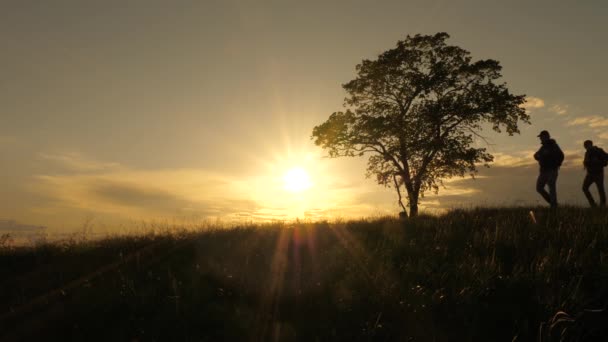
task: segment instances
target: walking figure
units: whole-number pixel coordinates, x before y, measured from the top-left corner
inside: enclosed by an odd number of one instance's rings
[[[554,139],[551,139],[549,132],[543,129],[538,136],[540,139],[542,147],[534,154],[534,158],[538,161],[540,168],[540,173],[537,179],[536,188],[537,192],[549,203],[552,208],[556,208],[558,204],[557,201],[557,192],[556,185],[559,167],[561,166],[564,159],[564,154]],[[545,191],[545,186],[548,186],[549,192]]]
[[[586,176],[583,183],[582,189],[592,208],[598,206],[589,190],[590,186],[594,183],[596,184],[598,190],[600,201],[600,207],[606,207],[606,197],[604,185],[604,169],[608,164],[608,154],[602,149],[596,146],[593,146],[593,142],[587,139],[584,143],[584,147],[586,151],[584,159],[584,166],[587,172]]]

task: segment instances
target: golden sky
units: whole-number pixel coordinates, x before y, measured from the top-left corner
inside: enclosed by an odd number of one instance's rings
[[[354,66],[364,58],[373,58],[409,34],[449,32],[451,42],[470,51],[475,59],[493,58],[502,62],[504,79],[514,93],[527,93],[533,125],[523,127],[521,136],[499,136],[488,132],[497,161],[491,170],[482,170],[477,180],[454,179],[437,196],[427,195],[421,204],[428,212],[463,206],[540,204],[534,186],[537,169],[531,156],[538,147],[537,132],[547,128],[569,156],[558,183],[560,202],[585,203],[580,189],[582,141],[589,138],[608,148],[608,67],[608,49],[606,45],[608,5],[601,1],[562,2],[548,1],[148,1],[57,1],[7,1],[0,6],[0,228],[42,226],[57,230],[74,230],[90,219],[104,227],[140,220],[171,220],[179,222],[291,219],[347,218],[395,213],[399,210],[392,189],[384,189],[364,177],[365,159],[323,159],[324,152],[310,142],[311,129],[341,107],[345,94],[340,85],[355,77]],[[285,181],[286,173],[295,168],[306,172],[306,188],[294,192]]]

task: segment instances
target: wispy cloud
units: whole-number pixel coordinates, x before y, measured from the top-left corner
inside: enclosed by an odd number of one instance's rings
[[[91,215],[114,225],[125,220],[172,219],[194,221],[204,219],[228,221],[293,219],[297,218],[322,219],[336,217],[357,217],[381,213],[388,214],[398,210],[392,191],[381,187],[361,176],[360,182],[345,182],[342,176],[327,173],[321,165],[309,168],[315,184],[310,191],[299,194],[285,193],[283,181],[284,162],[271,162],[249,175],[214,172],[209,170],[188,168],[138,169],[117,163],[97,160],[78,152],[38,153],[38,160],[45,171],[33,176],[29,186],[30,191],[42,199],[30,211],[41,217],[69,216],[75,226],[79,218]]]
[[[565,150],[563,151],[565,156],[564,161],[561,168],[563,169],[568,168],[579,169],[582,167],[584,158],[584,152],[581,147],[581,149],[579,150]]]
[[[538,163],[533,156],[536,151],[534,150],[527,150],[514,153],[494,153],[495,160],[491,165],[492,167],[509,168],[516,168],[536,166]],[[562,168],[577,167],[581,165],[583,158],[583,154],[581,150],[563,150],[565,156]]]
[[[568,106],[566,105],[554,105],[550,107],[549,110],[554,113],[561,116],[569,114],[568,113]]]
[[[431,211],[442,210],[454,208],[481,206],[529,205],[546,205],[535,189],[535,182],[538,175],[538,169],[536,165],[510,167],[498,166],[480,169],[480,176],[475,179],[463,178],[461,182],[449,183],[446,187],[446,191],[440,190],[439,195],[428,194],[421,204]],[[566,164],[560,170],[558,180],[558,199],[560,203],[585,204],[585,199],[580,189],[580,185],[584,176],[584,172],[582,168],[581,159],[577,159],[571,152],[566,151]]]
[[[239,192],[238,185],[219,176],[199,170],[170,170],[146,171],[122,169],[103,172],[54,175],[38,175],[32,187],[35,191],[42,192],[53,201],[54,205],[60,204],[64,207],[93,212],[119,215],[132,218],[154,218],[172,216],[222,217],[244,212],[251,213],[259,207],[254,201],[237,196]]]
[[[41,231],[45,229],[45,227],[20,223],[14,220],[4,219],[0,219],[0,231],[21,232],[34,232]]]
[[[576,118],[567,122],[567,126],[587,126],[591,128],[599,128],[608,127],[608,118],[600,116],[594,115],[592,116],[585,116]]]
[[[451,208],[482,206],[529,205],[540,205],[545,204],[536,192],[534,184],[538,175],[538,162],[533,158],[534,150],[526,150],[513,153],[494,153],[495,161],[490,168],[479,168],[479,174],[474,178],[468,177],[451,179],[444,183],[446,188],[441,189],[438,195],[430,193],[421,202],[423,207],[430,212],[441,212]],[[566,149],[564,162],[560,170],[558,182],[560,191],[559,195],[560,202],[578,204],[584,204],[584,198],[580,189],[580,183],[585,174],[582,165],[584,153],[580,150],[572,150]]]
[[[503,153],[497,152],[492,154],[495,156],[492,166],[499,167],[517,167],[535,165],[536,163],[533,157],[535,150],[526,150],[515,153]]]
[[[297,195],[285,193],[279,173],[263,172],[246,177],[197,169],[167,169],[149,170],[135,169],[118,163],[99,161],[78,153],[47,153],[39,155],[40,161],[60,168],[48,168],[45,173],[35,176],[29,188],[46,199],[38,204],[35,210],[48,216],[56,216],[65,213],[75,213],[81,217],[89,214],[116,222],[127,220],[172,219],[195,221],[209,219],[220,219],[227,222],[247,220],[280,220],[296,218],[319,219],[341,217],[359,217],[367,215],[393,214],[399,210],[394,189],[379,188],[372,180],[348,181],[339,177],[317,178],[315,184],[317,188],[306,194]],[[533,158],[534,149],[507,153],[494,152],[495,160],[490,169],[480,168],[480,173],[474,181],[470,177],[449,179],[437,197],[429,192],[421,204],[426,208],[436,210],[464,203],[468,205],[482,205],[491,202],[507,204],[517,203],[522,199],[532,204],[538,199],[533,187],[537,172],[536,162]],[[567,155],[563,170],[570,173],[580,171],[581,151],[565,151]],[[578,190],[580,179],[572,189]]]
[[[545,107],[545,103],[543,99],[537,97],[533,97],[529,96],[531,97],[526,97],[526,102],[521,106],[527,110],[536,109]]]
[[[109,162],[102,162],[88,158],[77,152],[65,152],[61,153],[39,153],[38,156],[39,160],[46,162],[50,162],[55,164],[70,171],[79,172],[85,172],[102,171],[116,169],[120,167],[121,164]]]

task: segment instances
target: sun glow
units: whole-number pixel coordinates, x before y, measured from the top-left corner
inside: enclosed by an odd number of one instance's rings
[[[284,182],[284,189],[288,191],[297,193],[309,189],[312,185],[310,178],[307,172],[303,169],[299,167],[294,167],[287,171],[283,178]]]

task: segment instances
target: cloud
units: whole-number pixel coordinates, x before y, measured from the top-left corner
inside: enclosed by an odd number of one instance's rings
[[[100,161],[75,152],[63,153],[40,153],[37,160],[44,165],[42,174],[33,175],[27,189],[41,199],[27,209],[39,220],[55,228],[59,224],[70,230],[82,224],[82,218],[92,216],[109,228],[128,222],[144,220],[168,219],[191,223],[218,219],[226,223],[246,220],[265,221],[293,219],[297,217],[309,219],[330,219],[334,217],[358,217],[380,213],[394,213],[397,209],[392,190],[380,187],[361,176],[359,181],[349,181],[342,176],[340,171],[327,172],[327,163],[317,163],[305,165],[315,183],[309,192],[297,193],[285,193],[282,174],[294,163],[280,159],[265,162],[249,174],[232,174],[215,172],[203,169],[138,169],[116,163]],[[48,223],[54,218],[62,217],[66,225],[61,222]]]
[[[460,181],[447,184],[445,190],[441,189],[438,195],[428,194],[421,204],[431,212],[444,209],[480,206],[527,206],[546,205],[536,192],[535,185],[539,170],[536,165],[510,167],[501,166],[480,170],[481,177],[476,177],[476,179],[464,178]],[[580,188],[584,175],[584,171],[581,164],[575,165],[579,161],[574,160],[572,155],[568,153],[566,161],[571,160],[565,166],[560,169],[558,180],[558,201],[562,203],[585,205],[586,201]]]
[[[568,114],[568,106],[564,105],[552,105],[549,110],[554,113],[561,116]]]
[[[43,231],[47,227],[24,224],[18,222],[14,220],[0,219],[0,231],[17,232],[36,232]]]
[[[223,177],[199,170],[167,170],[147,171],[120,169],[92,174],[88,173],[51,175],[39,175],[30,188],[35,191],[44,193],[54,206],[79,211],[116,215],[127,218],[140,219],[170,217],[224,218],[229,216],[254,214],[260,207],[254,200],[239,196],[239,185],[237,181],[231,181]]]
[[[54,164],[63,168],[69,171],[84,172],[102,171],[106,170],[117,169],[121,165],[117,163],[101,162],[87,158],[78,152],[64,152],[62,153],[38,153],[38,159],[42,161],[54,163]]]
[[[493,163],[491,163],[491,167],[514,168],[536,166],[538,162],[534,158],[533,156],[536,150],[527,150],[514,153],[503,153],[499,152],[493,153],[495,158]],[[580,150],[563,150],[565,156],[562,168],[577,167],[582,164],[583,156]]]
[[[567,126],[587,126],[591,128],[599,128],[608,127],[608,118],[600,116],[595,115],[593,116],[585,116],[576,118],[567,122]]]
[[[534,160],[533,156],[536,151],[532,150],[526,150],[515,153],[503,153],[499,152],[493,153],[494,157],[494,162],[490,165],[493,167],[517,167],[535,165],[536,161]]]
[[[581,148],[580,150],[565,150],[563,151],[565,156],[564,161],[561,168],[562,169],[570,168],[579,169],[582,167],[584,158],[584,152]]]
[[[99,182],[92,182],[89,186],[88,192],[92,197],[96,197],[98,200],[116,205],[128,207],[141,208],[152,210],[165,210],[169,208],[181,209],[189,206],[189,202],[169,192],[149,187],[144,187],[140,185],[121,182],[100,180]]]
[[[545,107],[545,103],[543,99],[536,97],[526,97],[526,102],[521,106],[527,110],[536,109]]]
[[[473,179],[469,177],[451,179],[445,182],[445,188],[440,189],[438,196],[429,192],[422,201],[421,205],[430,212],[441,212],[451,208],[482,206],[526,206],[545,205],[535,189],[535,183],[539,172],[537,162],[533,158],[534,150],[528,150],[515,153],[494,153],[495,159],[490,168],[480,167],[478,175]],[[586,203],[580,187],[584,174],[582,163],[584,155],[580,150],[564,150],[565,158],[559,173],[558,184],[558,195],[561,203],[582,204]]]
[[[395,189],[379,187],[374,181],[360,177],[360,181],[350,181],[338,172],[328,173],[323,169],[310,192],[299,194],[285,193],[281,179],[282,166],[260,170],[254,175],[238,176],[198,169],[173,169],[141,170],[114,163],[102,162],[75,153],[63,154],[41,154],[40,159],[62,167],[58,173],[50,169],[34,178],[29,188],[44,197],[34,209],[50,217],[57,217],[65,214],[81,221],[83,216],[90,215],[115,225],[126,220],[145,220],[168,219],[191,223],[218,219],[223,222],[288,220],[296,217],[315,220],[339,217],[356,217],[393,214],[399,211]],[[475,181],[468,177],[448,179],[437,197],[429,191],[421,203],[421,207],[434,211],[457,206],[489,205],[540,204],[534,186],[538,170],[533,156],[535,149],[506,153],[494,152],[495,160],[490,169],[481,167]],[[581,154],[579,150],[566,151],[566,160],[560,174],[560,191],[570,189],[570,199],[579,200],[580,176],[567,178],[569,174],[581,173]],[[562,187],[566,183],[575,185]],[[45,220],[38,221],[50,224]]]

